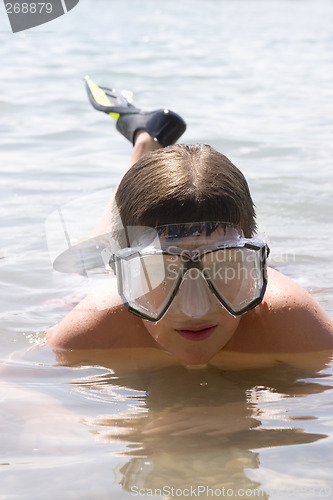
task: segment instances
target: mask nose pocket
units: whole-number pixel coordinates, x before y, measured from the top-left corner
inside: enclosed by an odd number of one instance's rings
[[[210,297],[211,293],[204,277],[199,269],[195,268],[191,268],[185,273],[178,293],[174,301],[174,305],[182,312],[186,315],[192,318],[199,318],[205,315],[209,310],[211,306],[211,299]]]

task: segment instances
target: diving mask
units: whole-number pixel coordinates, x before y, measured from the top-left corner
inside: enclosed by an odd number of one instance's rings
[[[266,262],[269,251],[267,244],[263,241],[255,238],[244,238],[239,226],[222,222],[201,222],[199,223],[174,224],[150,228],[136,228],[129,241],[131,246],[118,250],[111,256],[110,264],[116,272],[119,293],[128,310],[141,318],[155,322],[161,319],[174,301],[176,295],[179,309],[189,317],[201,317],[209,311],[212,295],[231,315],[238,316],[252,309],[262,301],[267,286],[267,266]]]

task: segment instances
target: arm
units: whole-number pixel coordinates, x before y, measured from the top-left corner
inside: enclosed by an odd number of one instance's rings
[[[101,288],[98,293],[92,294],[83,299],[61,322],[50,329],[47,334],[47,344],[54,349],[105,349],[123,347],[139,347],[152,346],[152,340],[144,326],[142,321],[128,312],[123,304],[117,292],[115,280],[106,287]]]

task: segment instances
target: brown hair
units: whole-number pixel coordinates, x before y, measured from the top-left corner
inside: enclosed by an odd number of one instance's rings
[[[236,224],[241,227],[246,237],[252,237],[256,229],[255,214],[254,206],[247,183],[242,173],[223,155],[207,145],[176,145],[157,150],[143,157],[126,172],[118,187],[115,198],[123,226],[133,226],[140,225],[154,227],[160,225],[187,222],[222,221]]]

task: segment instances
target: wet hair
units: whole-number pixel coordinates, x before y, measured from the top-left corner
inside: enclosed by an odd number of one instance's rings
[[[252,237],[256,230],[255,211],[248,185],[243,174],[230,161],[227,157],[207,145],[177,145],[157,150],[143,157],[126,172],[119,185],[115,197],[117,207],[124,226],[144,226],[155,227],[161,225],[191,222],[220,221],[236,224],[242,229],[246,237]]]

